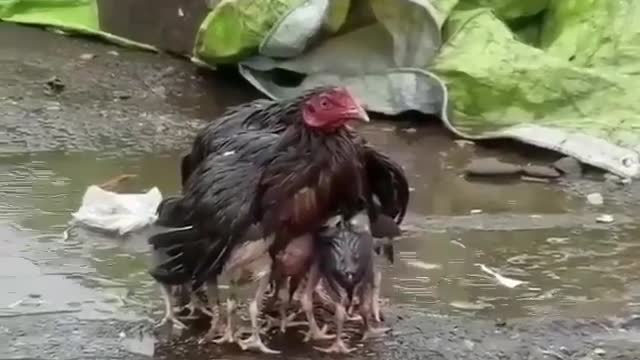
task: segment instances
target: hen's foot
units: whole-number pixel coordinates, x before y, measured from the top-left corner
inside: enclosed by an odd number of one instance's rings
[[[383,328],[368,328],[365,332],[362,338],[362,342],[368,339],[380,337],[384,335],[392,329],[385,327]]]
[[[218,344],[222,344],[235,343],[236,341],[236,337],[235,337],[233,332],[231,331],[233,330],[228,327],[226,327],[222,337],[212,340],[214,343]]]
[[[247,350],[256,350],[266,354],[278,354],[281,352],[269,348],[263,343],[259,335],[253,333],[248,339],[244,340],[239,340],[238,343],[242,350],[246,351]]]
[[[335,338],[335,335],[329,334],[327,334],[327,332],[328,328],[326,324],[321,330],[317,327],[312,327],[309,331],[305,333],[305,337],[303,341],[303,342],[307,342],[310,340],[326,340]]]
[[[326,348],[314,347],[316,350],[327,353],[332,353],[347,354],[352,352],[356,350],[355,348],[348,348],[342,339],[336,339],[336,340],[330,347]]]
[[[181,329],[186,329],[187,327],[184,323],[179,320],[175,315],[171,314],[166,314],[162,320],[154,327],[158,328],[163,327],[166,323],[170,322],[172,323],[174,327]]]

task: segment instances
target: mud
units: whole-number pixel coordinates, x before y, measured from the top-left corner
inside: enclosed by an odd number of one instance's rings
[[[77,228],[68,229],[69,214],[77,209],[86,187],[127,172],[139,175],[122,190],[141,191],[157,185],[165,195],[177,191],[179,157],[198,128],[230,106],[258,96],[255,91],[232,75],[196,70],[190,63],[165,55],[132,51],[85,39],[64,37],[32,28],[0,24],[0,187],[0,359],[256,359],[268,356],[243,353],[232,347],[197,344],[198,337],[152,332],[152,322],[159,319],[162,309],[156,288],[145,271],[148,258],[144,232],[122,239]],[[640,320],[633,318],[640,303],[640,231],[637,224],[639,185],[620,186],[591,171],[577,180],[558,179],[545,183],[530,183],[519,180],[479,181],[465,178],[464,168],[473,158],[494,157],[509,163],[548,165],[561,156],[513,146],[456,142],[436,124],[379,121],[361,130],[369,140],[399,161],[407,169],[413,189],[405,236],[397,242],[398,263],[385,269],[382,294],[390,304],[385,314],[393,332],[383,340],[366,342],[351,358],[416,359],[639,359]],[[295,332],[274,336],[272,346],[286,353],[278,358],[306,359],[329,358],[301,343]],[[482,264],[524,284],[509,289],[481,270]],[[604,205],[591,205],[585,198],[594,191],[603,194]],[[65,85],[61,91],[48,91],[47,81],[56,76]],[[611,214],[614,223],[597,222],[601,214]]]

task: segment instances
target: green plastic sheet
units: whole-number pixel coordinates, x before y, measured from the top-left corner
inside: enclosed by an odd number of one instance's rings
[[[328,84],[346,85],[358,95],[368,109],[390,115],[412,110],[438,115],[452,132],[470,139],[511,138],[566,154],[624,177],[640,177],[640,1],[633,0],[220,0],[206,17],[197,32],[192,60],[213,67],[219,64],[237,64],[242,75],[257,88],[272,98],[292,96],[309,87]],[[99,36],[124,44],[147,47],[103,32],[99,28],[96,0],[0,0],[0,20],[45,25]],[[283,80],[283,71],[295,74],[299,81],[291,84]]]
[[[157,50],[154,46],[141,43],[105,32],[100,29],[99,22],[97,0],[0,0],[0,20],[2,21],[33,25],[39,25],[53,27],[68,32],[96,36],[123,46],[140,48],[150,50]]]

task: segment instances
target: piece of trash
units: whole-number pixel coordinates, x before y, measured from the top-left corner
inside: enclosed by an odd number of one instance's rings
[[[418,260],[407,260],[406,263],[411,266],[424,270],[432,270],[441,268],[441,265],[437,264],[432,264],[428,263]]]
[[[122,183],[138,176],[134,174],[122,174],[107,181],[99,185],[98,186],[104,190],[113,191],[119,187]]]
[[[547,238],[546,241],[551,244],[563,244],[567,242],[568,242],[569,238],[565,237],[549,237],[551,238]]]
[[[529,176],[524,175],[520,177],[522,181],[540,183],[548,183],[551,181],[547,178],[544,178]]]
[[[117,51],[113,50],[109,51],[106,53],[113,56],[119,56],[119,53]]]
[[[15,302],[8,305],[7,304],[7,308],[11,309],[16,307],[20,305],[24,302],[24,299],[20,299],[22,300],[19,300]]]
[[[483,264],[478,264],[483,271],[493,276],[494,276],[498,283],[505,286],[509,288],[514,288],[520,285],[525,283],[526,282],[522,281],[505,277],[494,271],[489,268]]]
[[[157,187],[153,188],[146,193],[140,194],[120,194],[105,190],[95,185],[93,185],[88,188],[83,197],[82,204],[79,210],[72,214],[74,221],[85,225],[92,228],[104,230],[111,232],[116,232],[121,235],[137,230],[141,229],[155,222],[157,218],[156,210],[162,199],[161,193]]]
[[[184,17],[184,13],[182,9],[182,8],[179,7],[178,10],[178,16],[180,17]]]
[[[235,154],[235,151],[227,151],[223,153],[223,156],[226,156],[224,157]]]
[[[602,356],[606,354],[606,351],[604,349],[600,348],[595,348],[593,352],[597,355]]]
[[[470,214],[479,214],[483,212],[481,209],[472,209],[471,211],[470,209]]]
[[[587,200],[590,204],[595,205],[602,205],[604,202],[603,196],[599,193],[592,193],[587,195]]]
[[[94,59],[96,56],[95,54],[89,53],[84,53],[86,54],[81,54],[80,57],[81,60],[85,60],[85,61]]]
[[[466,248],[466,246],[460,242],[456,240],[452,240],[451,243],[456,245],[462,248]]]
[[[608,214],[605,214],[598,216],[596,219],[597,222],[602,223],[612,223],[614,220],[613,216]]]
[[[412,134],[417,132],[417,129],[415,128],[407,128],[402,130],[404,131],[404,132]]]
[[[475,143],[473,141],[461,139],[457,139],[459,140],[454,140],[454,143],[458,146],[462,148],[464,148],[469,145],[475,145]]]
[[[473,303],[465,301],[454,301],[450,303],[450,307],[451,306],[458,309],[467,310],[480,310],[489,308],[493,308],[493,305],[483,302],[479,302]]]
[[[119,337],[121,338],[125,338],[126,336],[125,331],[124,333],[123,331],[119,333]]]

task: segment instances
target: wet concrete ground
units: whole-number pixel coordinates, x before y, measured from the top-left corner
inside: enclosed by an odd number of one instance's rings
[[[125,190],[138,192],[157,185],[165,195],[177,191],[177,160],[203,122],[216,116],[227,106],[254,98],[259,94],[233,76],[198,71],[187,62],[163,55],[138,52],[80,39],[56,35],[36,29],[0,24],[0,141],[0,359],[151,359],[252,359],[264,356],[240,353],[237,349],[197,345],[195,337],[152,337],[151,324],[162,316],[157,289],[146,273],[147,252],[144,233],[121,240],[74,227],[64,236],[71,213],[77,209],[86,187],[126,172],[139,175]],[[465,180],[461,170],[473,157],[496,156],[507,161],[547,163],[558,155],[520,149],[457,143],[436,124],[421,126],[404,122],[379,121],[363,130],[365,136],[404,165],[414,189],[405,228],[407,234],[396,246],[401,261],[385,270],[384,295],[391,304],[387,315],[394,332],[382,342],[366,342],[354,358],[423,359],[640,359],[639,339],[640,321],[632,319],[640,303],[640,233],[636,219],[640,187],[635,184],[625,187],[602,181],[596,174],[579,180],[545,184],[515,181],[481,182]],[[324,357],[289,337],[276,336],[273,345],[294,360]],[[480,269],[481,264],[525,283],[513,289],[505,288]],[[589,205],[585,195],[594,192],[603,193],[604,206]],[[56,75],[66,87],[58,94],[46,82]],[[595,219],[606,212],[615,218],[612,224],[600,224]]]

